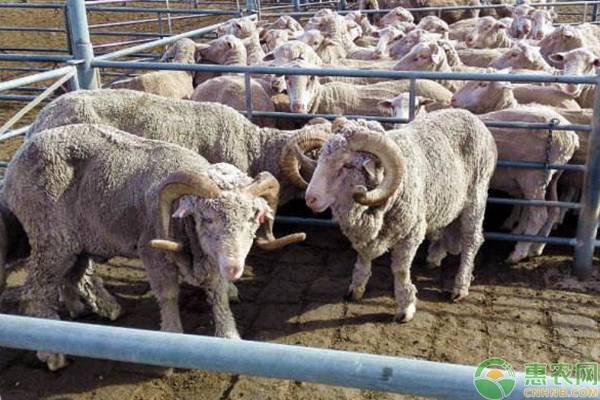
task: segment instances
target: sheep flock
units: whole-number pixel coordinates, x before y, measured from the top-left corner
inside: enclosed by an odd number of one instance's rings
[[[483,242],[483,224],[489,190],[519,199],[578,202],[584,181],[582,173],[559,169],[528,169],[497,166],[498,159],[551,164],[586,164],[588,134],[559,127],[575,124],[591,124],[595,86],[579,84],[514,84],[494,81],[416,80],[414,106],[411,110],[408,79],[253,74],[250,80],[253,111],[297,113],[298,117],[257,116],[250,120],[244,117],[246,80],[243,74],[163,70],[113,82],[104,79],[102,90],[67,92],[43,108],[27,132],[25,142],[12,159],[0,184],[0,293],[5,288],[7,271],[24,264],[28,272],[20,302],[25,315],[56,319],[62,306],[75,318],[88,308],[104,318],[117,319],[123,310],[96,273],[97,264],[114,257],[141,258],[160,311],[162,331],[183,332],[179,308],[179,281],[202,288],[212,309],[216,337],[241,339],[228,301],[236,297],[235,281],[240,278],[253,243],[268,252],[305,240],[303,231],[276,238],[274,229],[277,207],[301,198],[314,214],[329,210],[357,254],[346,298],[360,302],[366,290],[373,260],[390,252],[397,322],[409,322],[416,313],[418,293],[411,279],[411,266],[420,245],[427,241],[427,263],[438,268],[449,254],[458,256],[459,267],[449,294],[454,303],[468,296],[477,254]],[[233,19],[219,26],[215,40],[200,42],[182,38],[165,49],[161,63],[277,66],[291,68],[340,68],[393,71],[486,72],[592,75],[600,72],[600,25],[560,25],[551,2],[544,7],[507,3],[496,9],[411,13],[406,8],[480,4],[479,0],[383,0],[360,1],[352,12],[321,9],[305,20],[284,15],[272,20]],[[502,227],[513,234],[547,236],[565,220],[565,210],[557,207],[532,207],[515,205]],[[544,254],[544,243],[516,242],[506,261],[515,263]],[[560,125],[556,130],[485,127],[498,121]],[[65,355],[38,352],[38,357],[53,371],[67,366]],[[354,116],[412,118],[408,123],[383,122],[345,117]],[[328,114],[338,118],[307,118],[306,114]],[[391,9],[379,14],[362,10]]]

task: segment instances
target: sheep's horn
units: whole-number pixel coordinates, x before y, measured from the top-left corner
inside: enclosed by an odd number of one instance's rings
[[[218,196],[222,190],[207,176],[183,171],[178,171],[168,176],[162,185],[159,196],[159,208],[161,221],[162,235],[163,239],[168,239],[170,230],[171,208],[173,202],[181,197],[185,195],[194,195],[206,198],[213,198]]]
[[[175,252],[182,252],[184,247],[182,243],[168,240],[155,239],[148,242],[148,246],[152,248],[157,249]]]
[[[305,152],[321,148],[329,136],[327,132],[321,129],[311,130],[307,129],[296,133],[287,143],[282,150],[279,164],[283,175],[290,180],[291,183],[303,190],[307,188],[308,184],[300,173],[301,166],[312,173],[316,165],[314,162],[304,155]]]
[[[272,211],[272,218],[268,218],[264,230],[264,237],[259,236],[256,240],[256,245],[265,250],[274,250],[296,242],[303,241],[306,237],[306,233],[298,233],[285,236],[281,238],[275,238],[273,231],[274,218],[276,213],[279,199],[279,194],[280,186],[276,178],[268,172],[260,172],[252,183],[243,190],[250,195],[264,198]]]
[[[401,152],[396,143],[388,137],[380,133],[363,130],[352,133],[348,138],[349,150],[356,152],[363,152],[371,154],[379,159],[384,169],[384,178],[380,185],[369,192],[364,186],[356,186],[354,189],[354,200],[361,204],[369,206],[374,206],[381,205],[393,194],[400,184],[405,170],[405,165],[404,160],[400,157]]]

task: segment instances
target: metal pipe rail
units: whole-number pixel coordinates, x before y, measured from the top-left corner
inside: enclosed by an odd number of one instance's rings
[[[481,398],[474,388],[473,379],[476,367],[403,358],[307,347],[202,336],[78,323],[0,314],[0,346],[67,354],[78,356],[162,366],[258,376],[318,383],[447,399],[473,400]],[[516,384],[510,399],[524,399],[524,373],[515,372]]]
[[[432,12],[455,11],[474,9],[493,9],[506,7],[508,4],[493,4],[485,5],[454,6],[433,7],[411,8],[407,8],[405,9],[411,12]],[[567,1],[547,3],[528,3],[529,6],[534,7],[550,7],[563,6],[586,5],[596,5],[600,4],[600,0],[595,0],[591,1]],[[298,11],[287,13],[286,14],[297,17],[312,16],[316,11]],[[361,13],[370,14],[385,14],[393,9],[380,9],[376,10],[372,9],[361,10]],[[337,10],[337,13],[344,14],[354,11],[352,10]],[[280,15],[275,13],[264,13],[263,16],[270,17]]]
[[[31,84],[34,83],[52,79],[59,78],[72,73],[75,67],[71,66],[66,66],[61,68],[28,76],[23,77],[8,81],[0,82],[0,92]]]
[[[180,39],[200,36],[214,31],[224,23],[219,23],[212,25],[206,27],[176,35],[171,36],[166,38],[135,46],[95,57],[92,61],[92,66],[97,67],[94,63],[103,62],[110,63],[112,59],[118,58],[138,52],[173,43]],[[250,16],[249,18],[257,18],[254,16]],[[142,65],[147,63],[138,63]]]
[[[350,77],[365,77],[399,79],[461,80],[508,81],[512,82],[561,83],[596,84],[596,75],[561,75],[539,74],[476,73],[412,71],[368,70],[363,69],[317,68],[294,68],[286,67],[223,65],[170,63],[136,63],[120,61],[107,61],[121,56],[126,53],[120,51],[95,58],[92,62],[92,67],[103,68],[142,69],[147,70],[168,70],[239,73],[288,75],[304,75]],[[146,44],[144,49],[171,43],[181,38],[177,36]]]

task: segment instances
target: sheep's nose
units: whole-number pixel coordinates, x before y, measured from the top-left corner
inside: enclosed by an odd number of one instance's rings
[[[305,198],[306,204],[310,207],[314,206],[317,200],[315,196],[307,194],[306,193]]]
[[[528,33],[530,32],[530,27],[528,25],[524,25],[526,26],[523,26],[523,33],[527,34]]]
[[[307,112],[307,108],[302,104],[292,104],[290,107],[292,112],[301,113],[305,113]]]
[[[451,97],[450,104],[452,107],[456,107],[456,102],[457,102],[455,98],[453,97],[452,99]]]

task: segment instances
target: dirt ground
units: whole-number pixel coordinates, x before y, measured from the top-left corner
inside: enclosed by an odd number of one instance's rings
[[[413,266],[413,279],[419,291],[418,310],[414,320],[404,325],[391,321],[394,310],[393,283],[387,255],[378,260],[364,300],[360,302],[344,302],[343,296],[350,281],[355,255],[349,244],[336,228],[307,228],[307,243],[271,253],[256,250],[251,253],[245,274],[238,284],[242,301],[232,306],[240,332],[245,339],[354,351],[474,365],[491,356],[503,357],[521,371],[525,362],[561,362],[600,361],[600,260],[595,260],[595,277],[582,284],[567,275],[572,261],[572,248],[550,247],[544,256],[512,266],[503,263],[513,244],[500,242],[487,242],[480,252],[469,297],[459,304],[451,304],[442,289],[450,287],[456,266],[456,259],[449,259],[441,269],[432,270],[425,268],[423,248]],[[32,353],[0,349],[0,399],[5,400],[115,400],[336,399],[406,399],[410,397],[287,381],[179,370],[167,378],[149,368],[114,362],[75,358],[67,369],[54,373],[48,372]],[[113,259],[99,271],[126,311],[124,316],[114,323],[90,315],[79,321],[146,329],[159,329],[159,311],[138,260]],[[213,329],[210,311],[201,290],[185,285],[181,297],[181,312],[186,333],[211,335]],[[19,288],[26,271],[14,271],[9,277],[9,286],[0,303],[0,312],[18,313]],[[15,22],[30,27],[42,18],[47,26],[57,25],[60,16],[50,13],[42,16],[26,13],[11,15],[1,13],[0,26]],[[52,47],[64,39],[54,34],[29,39],[21,34],[0,35],[0,46],[7,47],[26,42]],[[19,138],[0,144],[0,160],[8,160],[21,143]],[[0,125],[15,109],[15,104],[0,106]],[[505,208],[490,208],[488,225],[493,225]],[[574,235],[572,219],[558,235]],[[286,212],[299,212],[292,205]],[[280,227],[282,233],[291,227]]]
[[[378,259],[364,300],[356,303],[343,301],[343,296],[350,281],[355,254],[337,229],[329,228],[308,229],[307,243],[271,253],[252,251],[245,274],[238,285],[243,302],[232,305],[240,332],[245,339],[399,356],[474,365],[491,356],[503,357],[521,371],[525,362],[563,362],[600,361],[600,273],[586,287],[566,276],[571,260],[570,253],[560,248],[549,249],[548,255],[514,266],[505,265],[502,261],[507,255],[511,244],[489,241],[480,252],[470,295],[463,303],[451,304],[442,289],[451,285],[457,260],[451,260],[439,270],[425,269],[423,251],[419,255],[413,267],[413,279],[418,289],[418,309],[414,320],[405,324],[391,322],[394,311],[393,285],[388,256]],[[48,399],[98,400],[197,399],[398,399],[409,397],[287,381],[179,370],[169,377],[163,377],[152,370],[121,363],[78,358],[65,370],[55,373],[47,372],[31,353],[5,350],[0,357],[0,397],[11,400]],[[115,259],[101,270],[108,287],[124,307],[126,314],[113,325],[148,329],[159,329],[159,312],[144,273],[136,260]],[[182,319],[186,333],[212,335],[212,319],[203,294],[199,289],[184,286],[181,297]],[[12,273],[2,305],[3,311],[16,312],[19,284],[24,276],[24,270]],[[91,323],[112,324],[93,316],[80,320]]]

